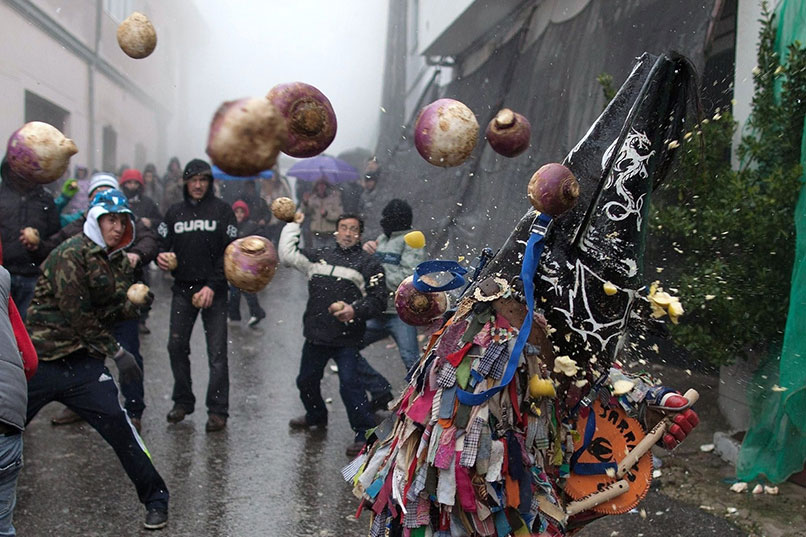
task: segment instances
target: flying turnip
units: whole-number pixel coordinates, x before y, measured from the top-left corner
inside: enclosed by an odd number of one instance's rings
[[[18,175],[31,182],[39,184],[46,184],[57,180],[67,171],[70,157],[78,152],[76,145],[71,139],[67,138],[57,129],[48,123],[34,121],[25,124],[11,135],[7,144],[6,157],[11,169]]]
[[[286,222],[293,222],[296,209],[295,203],[289,197],[278,197],[271,202],[271,210],[274,216],[280,220]]]
[[[409,276],[401,282],[395,294],[394,303],[397,312],[401,320],[408,324],[415,326],[425,326],[446,312],[450,304],[447,292],[423,292],[416,289],[413,283],[413,277]],[[430,284],[436,284],[432,280]]]
[[[531,126],[528,120],[522,115],[514,112],[508,108],[504,108],[491,120],[487,127],[485,135],[493,150],[506,157],[514,157],[526,150],[530,145]]]
[[[240,100],[225,102],[219,107],[212,120],[208,138],[207,153],[220,169],[231,175],[248,177],[270,168],[274,165],[279,152],[286,142],[287,132],[285,121],[274,105],[265,98],[245,98]]]
[[[556,163],[550,163],[543,166],[534,173],[529,182],[527,189],[529,201],[535,209],[552,217],[557,217],[569,210],[575,205],[579,196],[579,183],[571,171],[563,165]]]
[[[423,108],[419,114],[414,127],[414,140],[416,148],[422,157],[434,166],[447,167],[457,166],[461,164],[469,157],[476,145],[478,139],[479,125],[473,112],[464,104],[456,100],[447,98],[437,100]]]
[[[157,37],[155,29],[153,25],[146,15],[135,11],[124,20],[117,28],[117,40],[119,45],[123,52],[132,58],[137,59],[141,59],[150,55],[155,49],[157,42]]]
[[[298,158],[305,158],[317,155],[326,149],[334,139],[337,129],[337,123],[335,114],[330,102],[322,92],[313,86],[300,82],[280,84],[272,88],[267,95],[267,99],[271,102],[285,119],[288,134],[286,142],[282,150],[287,155]]]
[[[278,258],[275,248],[269,240],[260,236],[254,235],[235,240],[226,247],[224,259],[224,269],[227,280],[233,285],[246,292],[257,292],[264,288],[271,280],[275,274]]]

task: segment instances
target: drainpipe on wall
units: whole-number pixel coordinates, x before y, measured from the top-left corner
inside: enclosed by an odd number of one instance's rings
[[[88,64],[88,130],[89,154],[87,164],[89,174],[95,169],[96,147],[95,106],[95,86],[94,81],[96,69],[101,36],[102,5],[101,0],[96,0],[95,37],[92,59]]]

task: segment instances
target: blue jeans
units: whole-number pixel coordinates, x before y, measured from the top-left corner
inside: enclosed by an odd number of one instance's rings
[[[328,361],[332,359],[337,363],[340,386],[340,395],[345,406],[350,424],[355,433],[355,441],[363,441],[366,430],[375,427],[374,419],[370,413],[364,386],[356,367],[360,357],[356,347],[334,347],[314,344],[306,340],[303,347],[299,373],[296,383],[300,393],[300,398],[305,408],[307,421],[311,424],[326,424],[328,419],[328,410],[321,394],[320,384]]]
[[[229,319],[235,321],[241,321],[240,308],[240,301],[242,294],[245,299],[251,316],[261,319],[265,318],[266,314],[260,304],[256,293],[251,293],[242,291],[233,285],[229,285]]]
[[[21,433],[8,435],[0,434],[0,537],[15,536],[16,532],[13,523],[13,514],[16,503],[16,488],[18,476],[23,464],[23,436]]]
[[[11,274],[11,281],[10,292],[13,299],[23,321],[27,319],[27,310],[29,305],[33,298],[38,276],[33,276],[15,275]]]
[[[416,327],[406,324],[395,314],[382,314],[384,315],[368,320],[362,344],[362,348],[387,337],[391,336],[396,342],[407,372],[419,361],[419,346],[417,340],[417,332]],[[366,389],[374,400],[391,391],[391,386],[387,379],[371,366],[364,357],[360,356],[359,362],[357,367]]]
[[[89,356],[84,348],[60,359],[39,362],[37,372],[29,382],[27,416],[28,423],[47,404],[53,401],[61,402],[88,422],[114,450],[127,474],[135,486],[140,500],[148,509],[153,508],[168,511],[169,494],[166,485],[154,466],[145,445],[120,405],[118,390],[110,373],[102,359]],[[86,454],[87,460],[92,460],[92,454]]]
[[[139,323],[137,319],[133,319],[119,322],[113,326],[113,331],[115,338],[122,347],[133,355],[140,368],[144,373],[144,367],[143,358],[140,352],[139,327]],[[126,383],[120,383],[120,389],[125,401],[125,409],[130,417],[139,418],[141,417],[145,408],[143,379]]]
[[[367,323],[363,341],[362,348],[387,337],[391,336],[397,344],[401,358],[407,371],[411,369],[414,364],[418,362],[420,356],[419,345],[417,339],[417,331],[416,327],[406,324],[395,313],[384,313],[379,317],[370,319]]]
[[[189,413],[194,410],[196,400],[192,390],[190,355],[190,339],[196,319],[200,310],[206,340],[209,371],[209,378],[206,400],[207,412],[228,417],[229,383],[227,347],[227,308],[228,298],[226,292],[216,290],[211,307],[201,310],[192,305],[192,297],[174,291],[171,306],[168,350],[174,381],[172,398],[175,404]]]

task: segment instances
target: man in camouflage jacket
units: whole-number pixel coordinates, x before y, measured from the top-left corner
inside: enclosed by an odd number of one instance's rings
[[[28,422],[49,402],[59,401],[85,419],[114,449],[147,509],[145,528],[158,529],[167,525],[168,489],[153,464],[145,446],[118,400],[118,389],[104,362],[104,357],[112,357],[118,366],[121,382],[143,377],[134,357],[117,343],[111,328],[119,320],[139,317],[138,308],[128,300],[126,293],[132,269],[123,249],[133,241],[134,229],[126,199],[122,192],[113,189],[97,194],[87,215],[83,233],[70,238],[54,249],[45,261],[29,311],[28,327],[40,360],[38,372],[29,382],[27,417]]]

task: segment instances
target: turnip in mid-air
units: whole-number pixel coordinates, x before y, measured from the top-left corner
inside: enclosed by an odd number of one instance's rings
[[[156,31],[153,25],[146,15],[135,11],[124,20],[117,28],[117,40],[119,45],[123,52],[132,58],[137,59],[141,59],[150,55],[155,49],[157,42],[157,38]]]
[[[531,126],[528,120],[522,115],[514,112],[508,108],[504,108],[497,113],[487,126],[485,136],[493,150],[506,157],[514,157],[526,150],[530,145]]]
[[[465,105],[457,100],[444,98],[437,100],[423,108],[419,114],[414,127],[414,140],[416,148],[422,157],[434,166],[447,167],[457,166],[463,163],[471,154],[477,143],[479,131],[479,125],[473,112]]]
[[[47,123],[36,121],[25,124],[11,135],[7,144],[6,157],[12,171],[26,180],[38,184],[46,184],[57,180],[67,171],[70,157],[78,152],[76,145],[71,139],[65,137],[58,129]]]
[[[325,150],[331,143],[336,135],[337,127],[336,115],[329,100],[322,92],[313,86],[300,82],[280,84],[272,88],[267,95],[267,99],[276,107],[278,111],[285,119],[288,135],[286,145],[281,149],[287,155],[298,158],[304,158],[316,156]]]
[[[272,201],[270,208],[274,216],[280,220],[286,222],[293,222],[296,210],[296,205],[289,197],[278,197]]]
[[[579,184],[576,178],[568,168],[558,163],[550,163],[543,166],[535,172],[530,180],[527,188],[529,201],[535,209],[552,217],[557,217],[569,210],[576,204],[579,196]]]
[[[212,120],[208,137],[207,152],[214,164],[227,174],[246,177],[253,176],[274,166],[279,152],[285,144],[287,137],[286,122],[273,104],[267,98],[245,98],[240,100],[225,102],[219,107]]]
[[[415,326],[426,326],[449,310],[450,302],[447,292],[422,292],[414,287],[413,277],[409,276],[402,281],[395,293],[394,304],[399,317],[405,323]],[[435,285],[436,282],[423,278],[428,284]]]
[[[235,240],[229,244],[225,250],[224,263],[225,276],[230,283],[245,292],[257,292],[264,288],[271,280],[275,273],[278,261],[277,252],[270,240],[260,236],[254,235]]]

